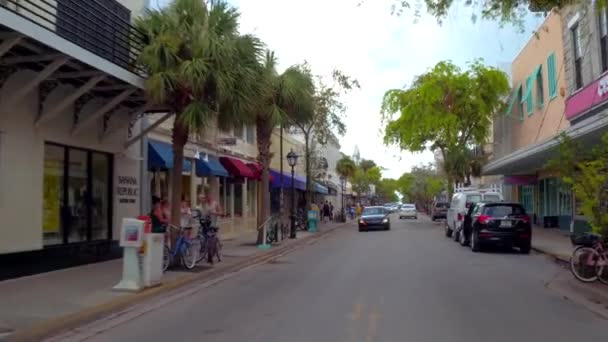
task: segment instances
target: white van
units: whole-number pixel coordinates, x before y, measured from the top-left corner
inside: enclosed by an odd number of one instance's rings
[[[499,192],[472,190],[459,192],[454,194],[448,210],[445,227],[445,235],[450,238],[455,230],[459,231],[464,220],[464,217],[470,205],[481,201],[494,202],[499,202],[503,200],[502,196]]]

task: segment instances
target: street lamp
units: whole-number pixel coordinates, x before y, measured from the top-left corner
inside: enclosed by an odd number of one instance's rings
[[[294,167],[296,166],[297,162],[299,156],[291,149],[289,153],[285,156],[291,169],[291,177],[292,199],[292,211],[291,220],[290,239],[296,239],[296,229],[295,225],[296,216],[295,185],[294,180],[295,174]]]
[[[345,177],[341,175],[339,178],[340,179],[341,187],[341,194],[342,218],[342,222],[346,222],[346,216],[344,206],[344,199],[345,183],[346,179]]]

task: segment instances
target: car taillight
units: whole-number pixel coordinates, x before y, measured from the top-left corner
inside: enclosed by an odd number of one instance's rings
[[[479,215],[477,219],[477,221],[481,224],[487,224],[491,219],[491,217],[486,215]]]
[[[530,219],[528,215],[523,215],[518,217],[516,217],[524,223],[530,223]]]
[[[462,221],[463,219],[463,217],[461,213],[458,213],[457,215],[457,219],[458,221]]]

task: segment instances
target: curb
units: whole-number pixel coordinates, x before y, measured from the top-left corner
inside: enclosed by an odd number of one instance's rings
[[[300,247],[310,245],[320,240],[324,237],[349,225],[349,221],[338,225],[330,229],[318,231],[317,234],[280,245],[270,250],[262,250],[243,260],[236,261],[231,264],[205,272],[189,275],[184,275],[162,284],[127,296],[120,297],[104,303],[69,314],[45,321],[15,332],[7,337],[6,341],[39,341],[49,337],[94,321],[107,315],[152,298],[162,293],[173,291],[199,280],[210,281],[220,278],[225,275],[237,272],[245,268],[265,263],[286,253],[294,251]]]
[[[570,256],[565,255],[552,252],[542,248],[537,247],[533,245],[532,244],[531,249],[534,251],[538,253],[543,254],[551,258],[555,262],[562,265],[569,265],[570,263]]]

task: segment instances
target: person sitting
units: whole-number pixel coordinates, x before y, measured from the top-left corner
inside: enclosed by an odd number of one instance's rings
[[[151,223],[151,233],[165,233],[167,226],[169,223],[169,219],[165,212],[163,208],[162,202],[160,198],[156,196],[152,196],[152,203],[153,207],[150,215]]]

